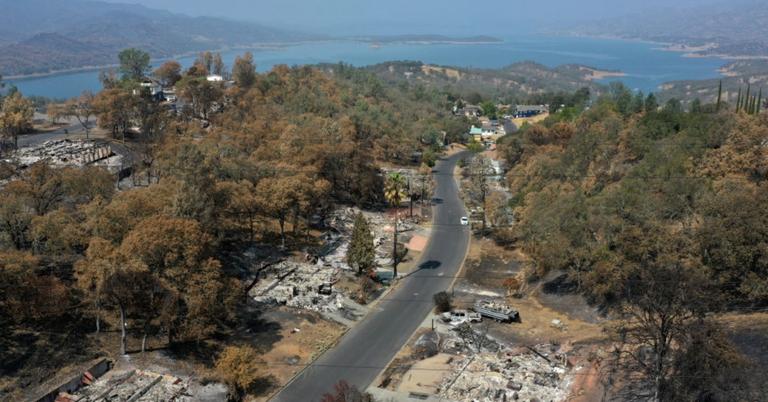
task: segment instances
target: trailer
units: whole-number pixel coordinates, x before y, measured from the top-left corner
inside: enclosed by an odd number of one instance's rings
[[[493,319],[499,322],[512,322],[519,321],[519,312],[504,304],[486,300],[482,300],[475,303],[474,307],[474,311],[485,317]]]

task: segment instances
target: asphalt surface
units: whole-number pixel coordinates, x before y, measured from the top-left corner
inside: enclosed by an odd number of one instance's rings
[[[329,350],[301,373],[271,400],[283,402],[302,402],[319,401],[324,393],[332,391],[335,384],[342,379],[362,390],[366,389],[387,365],[425,319],[433,308],[432,296],[436,293],[449,289],[460,268],[468,248],[470,233],[468,227],[460,225],[460,217],[466,216],[465,207],[460,199],[456,182],[452,174],[457,161],[466,155],[462,153],[438,162],[435,168],[434,223],[430,241],[422,256],[420,270],[400,282],[395,289],[382,299],[365,319],[352,328],[339,342],[337,346]]]
[[[67,121],[67,124],[54,130],[49,132],[29,134],[20,135],[18,138],[18,144],[19,148],[36,146],[50,140],[55,140],[67,138],[81,132],[84,132],[82,127],[78,121],[72,118]],[[44,121],[48,118],[44,114],[35,113],[35,122]],[[91,127],[95,126],[95,122],[92,121],[90,125]]]

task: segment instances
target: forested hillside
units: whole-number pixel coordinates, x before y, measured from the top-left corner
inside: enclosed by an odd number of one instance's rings
[[[575,119],[553,116],[541,124],[526,127],[517,135],[506,139],[500,150],[511,167],[505,178],[513,195],[516,225],[495,231],[499,241],[514,243],[532,259],[524,278],[531,281],[553,271],[567,274],[564,287],[586,295],[592,302],[622,321],[617,327],[616,341],[624,346],[616,361],[645,376],[625,378],[619,387],[636,387],[631,395],[660,395],[662,400],[713,400],[750,400],[763,380],[751,374],[739,376],[751,367],[725,338],[713,313],[758,311],[768,307],[768,132],[768,117],[723,111],[710,104],[687,114],[676,100],[658,109],[654,98],[630,100],[630,93],[614,86],[614,91]],[[638,353],[638,344],[646,353]]]
[[[430,65],[415,61],[402,61],[385,63],[362,68],[374,73],[385,82],[393,84],[418,84],[432,89],[447,90],[471,103],[479,103],[479,99],[490,98],[507,103],[529,102],[550,103],[552,93],[571,94],[583,88],[588,88],[592,94],[599,95],[607,89],[604,85],[594,82],[594,68],[577,65],[566,65],[552,68],[533,62],[520,62],[498,69],[480,69],[451,67]],[[322,66],[331,71],[334,66]]]
[[[748,0],[744,1],[719,2],[715,4],[705,4],[684,8],[676,7],[676,3],[671,3],[664,8],[657,8],[641,13],[615,18],[592,21],[564,30],[571,34],[594,36],[606,36],[646,40],[677,45],[676,49],[700,56],[724,55],[733,57],[757,59],[768,54],[768,44],[765,39],[766,27],[755,22],[765,19],[768,14],[768,8],[764,2]],[[562,32],[562,28],[558,26],[557,31]]]
[[[734,105],[738,102],[740,95],[744,95],[748,87],[759,92],[764,88],[768,88],[768,63],[764,60],[742,60],[732,62],[724,66],[720,71],[724,77],[715,79],[701,80],[673,81],[662,85],[658,94],[661,99],[666,100],[674,98],[682,100],[688,104],[697,99],[706,103],[716,103],[719,92],[722,101],[728,102]],[[761,107],[766,106],[761,103]]]
[[[430,154],[444,130],[456,139],[469,122],[450,113],[452,104],[447,94],[419,87],[386,85],[370,72],[341,65],[332,76],[313,68],[280,66],[265,74],[257,74],[251,56],[239,58],[233,69],[234,86],[207,81],[205,60],[184,72],[171,62],[154,74],[159,77],[176,76],[176,87],[185,107],[174,114],[139,87],[138,81],[148,69],[148,56],[129,50],[121,77],[105,76],[105,90],[93,97],[82,97],[74,104],[89,105],[99,116],[99,125],[114,137],[125,141],[136,152],[132,184],[115,188],[115,177],[100,168],[56,169],[42,161],[26,168],[8,160],[2,164],[3,183],[0,192],[0,315],[0,399],[15,399],[66,364],[86,360],[99,353],[124,354],[127,339],[143,339],[141,348],[151,345],[172,350],[200,347],[203,339],[226,345],[233,334],[247,322],[245,287],[257,261],[242,261],[241,255],[256,244],[288,254],[315,245],[309,230],[312,216],[324,217],[338,204],[377,207],[384,203],[381,164],[415,165]],[[32,104],[15,92],[1,100],[0,117],[4,137],[11,142],[30,120]],[[119,338],[120,328],[128,330]]]
[[[191,17],[129,4],[118,4],[84,0],[71,1],[66,4],[52,0],[0,0],[0,37],[0,74],[7,76],[34,74],[74,68],[109,65],[114,64],[117,53],[126,47],[140,47],[148,51],[154,57],[169,57],[190,52],[240,46],[255,46],[259,44],[303,40],[308,36],[250,23],[205,17]]]

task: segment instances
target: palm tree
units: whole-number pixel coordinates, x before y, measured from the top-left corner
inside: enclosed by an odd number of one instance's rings
[[[393,251],[393,280],[397,275],[398,258],[397,249],[397,237],[398,233],[397,229],[398,213],[398,209],[405,197],[405,193],[406,181],[403,175],[399,173],[391,173],[387,178],[387,180],[385,184],[384,195],[388,203],[395,208],[394,234]]]

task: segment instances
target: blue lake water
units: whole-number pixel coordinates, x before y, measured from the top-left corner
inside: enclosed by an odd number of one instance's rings
[[[499,68],[516,62],[530,60],[552,67],[564,64],[576,63],[607,70],[619,70],[626,73],[627,77],[617,78],[632,88],[647,92],[656,90],[661,83],[678,80],[715,78],[719,76],[717,70],[726,62],[716,58],[687,58],[678,53],[659,50],[656,44],[617,40],[582,38],[542,37],[517,37],[506,39],[504,43],[475,45],[447,44],[420,45],[416,44],[393,44],[375,48],[364,43],[339,41],[296,45],[277,49],[257,50],[253,52],[259,71],[266,71],[279,64],[294,65],[345,62],[353,65],[360,66],[395,60],[413,60],[427,63],[465,67]],[[58,98],[74,97],[84,90],[97,91],[101,88],[98,71],[90,71],[10,81],[26,95],[37,95]],[[225,63],[230,67],[235,57],[244,51],[231,51],[222,54]],[[195,57],[186,57],[179,60],[184,66],[190,66]]]

